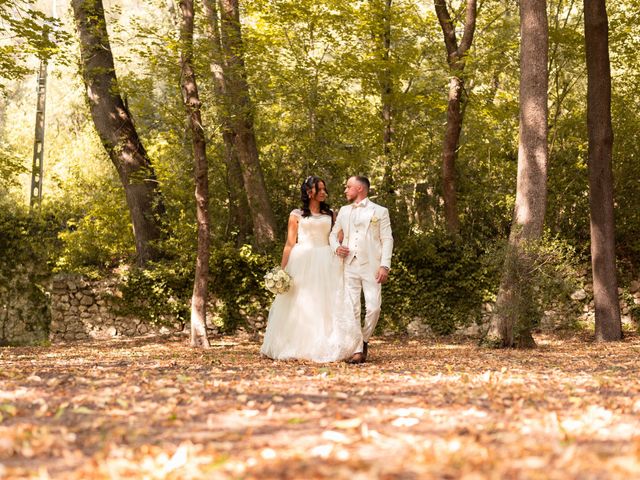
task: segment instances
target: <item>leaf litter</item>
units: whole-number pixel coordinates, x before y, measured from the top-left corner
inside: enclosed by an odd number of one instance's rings
[[[209,351],[191,349],[182,337],[152,337],[37,347],[5,347],[0,350],[0,478],[189,479],[371,479],[457,478],[470,479],[593,479],[640,478],[640,382],[638,372],[640,338],[632,333],[621,343],[595,344],[580,338],[539,337],[539,349],[528,351],[482,349],[467,341],[376,339],[371,344],[370,361],[364,365],[318,364],[302,361],[273,361],[259,356],[259,342],[240,336],[215,339]]]

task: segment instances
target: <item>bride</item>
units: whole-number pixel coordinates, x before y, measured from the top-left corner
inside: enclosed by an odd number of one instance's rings
[[[346,304],[348,300],[344,292],[341,260],[334,255],[329,244],[329,235],[335,216],[325,201],[328,195],[325,182],[316,176],[309,176],[301,186],[302,209],[293,210],[289,215],[287,238],[283,253],[281,265],[292,277],[291,288],[286,293],[277,295],[270,309],[267,327],[261,351],[263,355],[275,359],[304,359],[319,362],[333,362],[350,358],[359,346],[362,339],[361,327],[353,322],[352,307]]]

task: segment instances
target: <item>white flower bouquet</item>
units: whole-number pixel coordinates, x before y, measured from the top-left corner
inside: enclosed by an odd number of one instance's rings
[[[265,286],[269,291],[273,293],[278,294],[284,293],[288,291],[291,285],[291,276],[285,271],[279,267],[274,267],[264,276],[265,282]]]

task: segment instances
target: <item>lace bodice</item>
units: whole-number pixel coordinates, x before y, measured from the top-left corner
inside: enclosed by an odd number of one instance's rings
[[[302,246],[313,247],[320,247],[329,245],[329,234],[332,226],[331,217],[325,214],[313,215],[306,217],[302,217],[302,210],[295,210],[290,214],[295,215],[299,218],[297,244]]]

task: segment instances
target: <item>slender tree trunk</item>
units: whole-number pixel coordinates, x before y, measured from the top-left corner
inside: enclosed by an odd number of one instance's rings
[[[592,264],[595,312],[595,336],[597,341],[614,341],[622,339],[622,333],[616,271],[612,160],[613,132],[611,118],[611,79],[608,46],[608,21],[605,0],[584,0],[586,58],[588,78],[587,109],[587,120],[589,143],[590,219]]]
[[[93,121],[102,143],[117,170],[124,188],[134,230],[138,263],[144,265],[147,261],[158,258],[159,252],[154,242],[161,238],[160,220],[164,209],[157,181],[150,161],[137,133],[131,115],[123,101],[120,93],[107,31],[102,0],[72,0],[76,27],[79,35],[82,61],[82,74]]]
[[[445,0],[435,0],[434,6],[444,37],[448,63],[451,75],[449,87],[446,130],[442,150],[442,180],[445,220],[446,229],[449,233],[458,234],[460,226],[457,208],[456,182],[456,160],[463,120],[463,104],[465,56],[471,45],[474,37],[477,14],[476,0],[467,0],[466,9],[466,16],[463,36],[459,45],[454,24],[450,16]]]
[[[392,104],[393,104],[393,81],[390,63],[391,37],[391,14],[392,0],[383,0],[381,20],[382,20],[382,33],[380,41],[382,48],[381,54],[382,68],[380,72],[381,103],[382,109],[381,113],[383,124],[383,142],[384,172],[382,184],[385,202],[391,211],[395,212],[395,189],[393,173],[393,156],[392,147],[394,139]]]
[[[378,80],[381,108],[380,114],[382,123],[382,159],[383,175],[379,195],[380,200],[391,212],[393,230],[401,237],[409,232],[411,223],[408,203],[398,192],[398,187],[394,173],[394,165],[401,161],[398,155],[398,150],[395,146],[395,132],[394,125],[396,121],[398,92],[393,73],[394,65],[392,57],[393,23],[393,0],[370,0],[374,22],[373,39],[379,62],[378,73]]]
[[[524,348],[536,346],[531,333],[532,327],[536,320],[535,295],[531,280],[535,255],[531,248],[542,234],[546,204],[546,191],[548,148],[547,144],[548,50],[548,25],[545,0],[523,0],[520,4],[521,46],[520,65],[520,132],[516,202],[508,250],[497,300],[496,320],[502,346]]]
[[[242,172],[234,144],[234,133],[230,118],[223,72],[223,58],[218,14],[216,0],[204,0],[203,4],[207,20],[207,30],[210,37],[212,53],[210,66],[214,82],[213,86],[218,108],[218,117],[222,128],[223,146],[224,150],[223,157],[227,172],[226,179],[229,202],[229,224],[227,230],[232,226],[237,226],[236,244],[239,246],[247,242],[252,233],[251,219],[246,195],[243,185]]]
[[[230,228],[237,227],[236,245],[240,246],[248,242],[253,234],[252,218],[251,218],[247,195],[244,189],[242,171],[235,149],[233,140],[234,136],[233,132],[229,130],[225,130],[222,134],[225,148],[224,155],[224,160],[227,170],[226,180],[229,194],[230,214],[230,225],[226,226],[229,233]]]
[[[181,42],[181,78],[183,98],[190,125],[193,144],[195,175],[195,192],[198,233],[197,252],[194,285],[191,306],[191,346],[208,348],[210,346],[206,331],[206,311],[208,284],[209,247],[210,243],[209,235],[208,190],[208,173],[206,153],[206,145],[200,110],[200,103],[195,73],[192,66],[193,48],[194,14],[193,0],[180,0],[180,6],[182,17],[180,32]]]
[[[240,25],[238,0],[220,0],[221,30],[221,41],[224,58],[223,70],[233,132],[233,141],[241,167],[244,186],[252,219],[256,245],[264,248],[275,240],[275,221],[267,191],[261,166],[259,160],[254,130],[253,107],[249,93],[243,56],[243,44]]]

